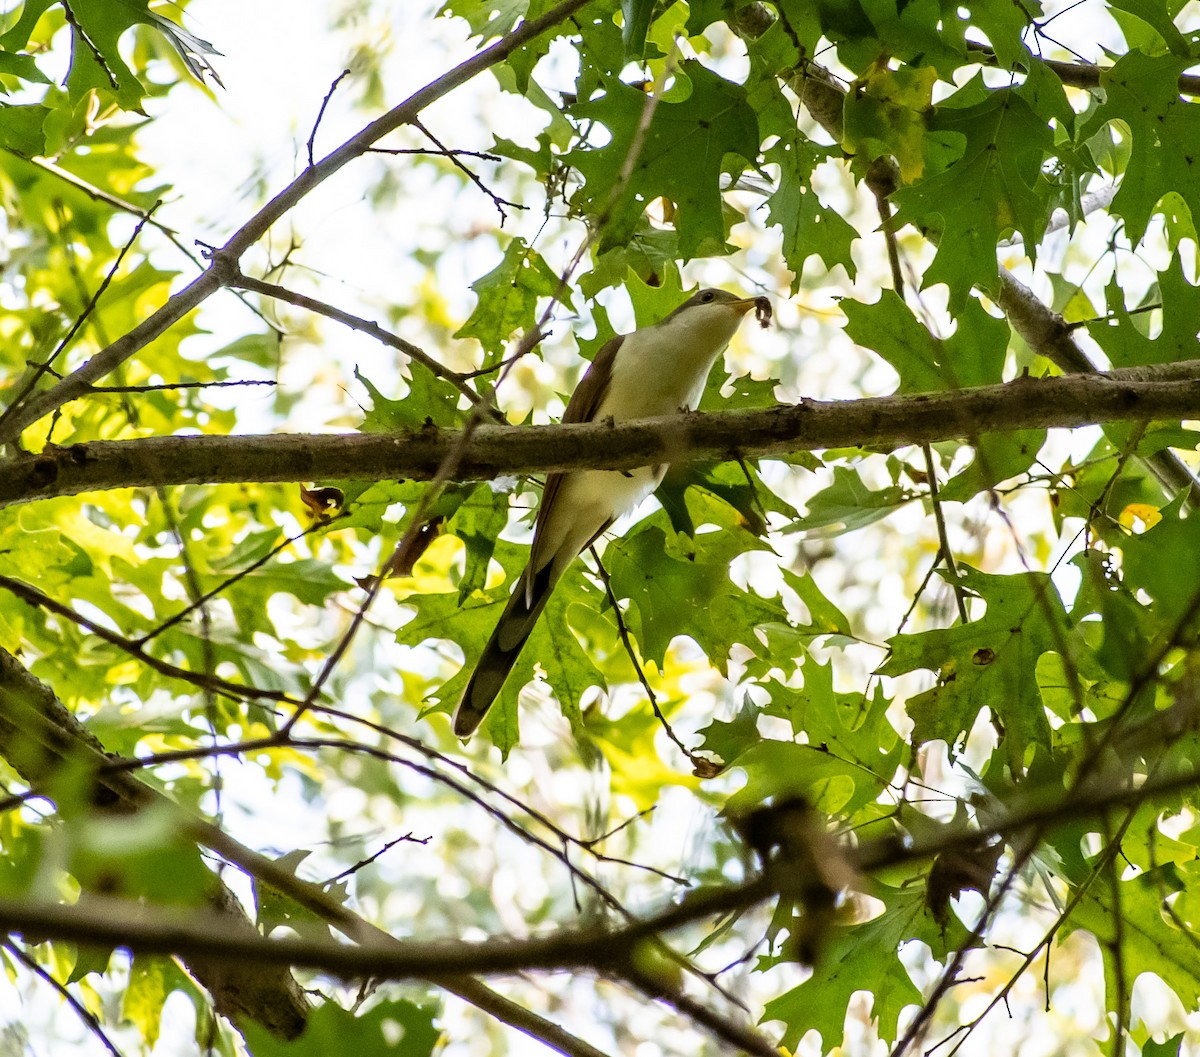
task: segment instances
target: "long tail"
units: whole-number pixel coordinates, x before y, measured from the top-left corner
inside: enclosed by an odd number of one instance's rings
[[[476,730],[499,693],[548,600],[559,577],[553,573],[558,563],[550,560],[536,575],[528,566],[518,580],[505,608],[476,666],[452,719],[453,731],[460,738],[467,738]],[[527,587],[527,579],[533,575],[532,587]]]

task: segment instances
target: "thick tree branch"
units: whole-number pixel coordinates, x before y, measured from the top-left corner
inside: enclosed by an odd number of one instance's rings
[[[424,109],[584,7],[591,0],[566,0],[540,17],[529,20],[495,44],[467,60],[412,95],[408,99],[368,125],[319,162],[304,171],[251,218],[223,246],[212,251],[210,268],[165,302],[157,311],[51,388],[9,408],[0,417],[0,445],[15,442],[24,429],[71,400],[87,395],[91,388],[222,287],[234,284],[239,259],[279,220],[315,188],[397,128],[412,122]]]
[[[523,427],[479,426],[464,448],[455,478],[465,481],[514,474],[597,467],[623,469],[663,462],[781,456],[799,451],[854,446],[882,449],[1033,428],[1069,428],[1110,421],[1181,420],[1200,417],[1200,360],[1151,368],[1129,368],[1111,372],[1039,379],[1023,378],[1003,384],[944,392],[832,402],[806,401],[767,409],[670,416],[613,425],[602,423]],[[0,461],[0,505],[115,488],[237,482],[282,482],[345,479],[431,479],[462,440],[459,432],[429,428],[403,434],[192,436],[78,444]]]

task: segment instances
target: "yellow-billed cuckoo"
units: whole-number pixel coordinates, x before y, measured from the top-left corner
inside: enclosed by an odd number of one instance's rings
[[[746,312],[755,307],[764,327],[771,316],[767,298],[743,298],[719,289],[701,289],[659,323],[609,340],[599,351],[571,397],[563,417],[563,422],[618,421],[657,416],[696,408],[711,369],[731,339]],[[530,557],[480,658],[452,720],[455,734],[465,739],[477,728],[503,685],[556,584],[572,561],[617,519],[634,508],[659,485],[667,468],[660,464],[627,471],[587,470],[548,474],[536,520]]]

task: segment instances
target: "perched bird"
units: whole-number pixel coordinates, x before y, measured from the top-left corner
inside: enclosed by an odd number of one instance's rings
[[[548,474],[536,520],[530,557],[475,668],[453,718],[453,733],[465,739],[477,728],[500,691],[555,586],[572,561],[622,515],[632,510],[660,484],[667,467],[659,464],[626,471],[584,470]],[[742,298],[721,289],[702,289],[657,324],[611,339],[601,348],[575,390],[564,413],[563,422],[621,421],[693,410],[701,398],[709,372],[730,341],[746,312],[755,308],[764,327],[771,316],[767,298]]]

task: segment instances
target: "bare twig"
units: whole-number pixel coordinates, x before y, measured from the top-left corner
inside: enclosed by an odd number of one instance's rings
[[[352,72],[347,68],[342,71],[332,82],[323,99],[306,144],[308,163],[310,168],[315,166],[314,152],[316,135],[327,108],[341,82]]]
[[[949,541],[937,480],[937,472],[930,443],[924,443],[922,447],[925,458],[930,500],[933,512],[939,540],[939,554],[946,564],[948,577],[956,602],[960,621],[965,625],[969,618],[963,587]]]
[[[278,384],[275,380],[254,379],[200,382],[182,382],[136,385],[101,385],[91,387],[90,391],[94,393],[139,393],[216,388],[253,387],[261,386],[274,387]]]
[[[455,387],[475,405],[487,402],[466,383],[465,376],[442,365],[419,347],[382,327],[378,323],[359,317],[316,299],[282,286],[244,275],[239,269],[231,280],[232,286],[288,303],[334,320],[353,330],[364,333],[382,343],[403,353]],[[489,407],[489,416],[503,421],[498,411]]]
[[[71,991],[66,985],[58,981],[17,943],[10,941],[2,943],[3,948],[19,961],[30,971],[53,988],[72,1010],[87,1029],[113,1057],[123,1057],[120,1051],[109,1037],[98,1020]]]
[[[207,592],[197,593],[190,603],[150,631],[131,641],[134,646],[139,648],[188,617],[196,609],[227,590],[242,579],[264,566],[294,543],[320,529],[327,527],[325,523],[320,522],[310,526],[296,535],[284,538],[264,555],[229,577]]]
[[[413,125],[423,133],[438,149],[441,155],[445,157],[485,194],[492,200],[501,217],[501,227],[507,218],[504,206],[526,211],[528,206],[505,199],[490,190],[477,175],[462,162],[461,158],[464,152],[449,150],[420,120],[414,120]]]
[[[712,761],[689,750],[678,737],[659,706],[656,695],[650,684],[632,641],[617,599],[613,591],[610,578],[596,549],[593,545],[590,550],[605,588],[607,598],[614,615],[620,639],[627,656],[648,699],[655,716],[669,739],[691,764],[696,773],[711,774],[715,766]]]

